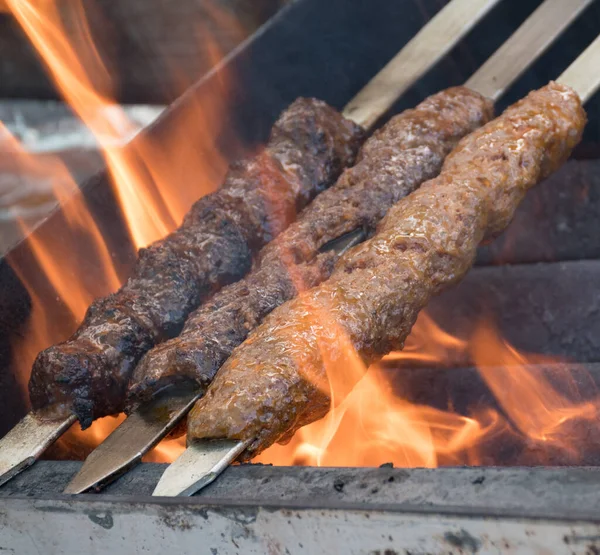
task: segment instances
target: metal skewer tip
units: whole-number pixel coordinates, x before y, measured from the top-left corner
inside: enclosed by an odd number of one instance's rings
[[[167,468],[153,492],[153,496],[191,496],[212,482],[241,454],[252,441],[226,440],[216,440],[200,440],[192,442],[183,454]]]
[[[185,416],[201,395],[197,392],[168,390],[167,395],[162,395],[145,404],[135,411],[108,436],[87,458],[82,467],[63,492],[73,494],[82,493],[91,489],[99,489],[113,481],[132,467],[141,461],[142,457],[171,432],[174,428]]]
[[[77,419],[74,415],[58,421],[44,420],[40,418],[33,413],[29,413],[5,436],[0,441],[0,486],[7,482],[15,476],[33,464],[41,454],[65,432]]]

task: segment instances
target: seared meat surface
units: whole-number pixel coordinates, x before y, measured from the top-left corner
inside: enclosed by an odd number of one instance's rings
[[[232,166],[221,188],[195,203],[180,228],[165,238],[140,251],[132,276],[117,292],[92,304],[79,328],[71,338],[40,353],[34,363],[29,387],[32,406],[56,418],[75,413],[84,429],[93,419],[122,411],[131,374],[140,357],[156,344],[177,334],[190,312],[222,286],[240,278],[250,269],[253,254],[275,237],[295,219],[298,212],[316,195],[336,181],[343,169],[352,164],[364,135],[361,129],[321,101],[300,98],[286,110],[275,124],[267,147],[254,158]]]
[[[447,157],[440,175],[422,186],[391,208],[371,239],[349,251],[338,263],[328,280],[274,310],[222,366],[205,395],[196,405],[188,419],[189,438],[229,438],[253,441],[241,458],[248,459],[275,442],[287,439],[299,428],[324,416],[330,408],[329,379],[344,380],[343,364],[354,351],[368,365],[393,350],[401,349],[419,312],[433,296],[460,280],[473,264],[476,249],[482,240],[492,238],[507,226],[526,191],[563,163],[581,137],[586,118],[579,98],[573,90],[561,84],[550,83],[509,108],[498,118],[461,140],[455,150]],[[343,383],[348,391],[355,384]],[[328,370],[339,374],[328,376]]]
[[[203,390],[209,385],[218,369],[238,346],[269,312],[301,291],[319,284],[328,278],[338,257],[334,251],[319,254],[320,249],[328,242],[357,228],[362,228],[371,233],[390,207],[425,181],[438,175],[445,157],[463,136],[487,122],[492,116],[493,109],[490,101],[463,86],[446,90],[427,99],[418,106],[395,117],[364,144],[354,167],[346,170],[335,185],[320,195],[303,211],[298,220],[263,248],[251,273],[242,280],[226,287],[190,315],[180,336],[158,345],[143,357],[134,372],[130,392],[130,402],[134,405],[169,385],[185,382]]]

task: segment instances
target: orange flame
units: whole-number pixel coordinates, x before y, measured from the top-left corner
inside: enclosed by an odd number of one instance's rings
[[[56,296],[65,304],[73,320],[81,320],[88,306],[96,296],[119,286],[119,281],[109,253],[98,227],[85,206],[82,196],[68,171],[59,159],[51,157],[38,158],[25,152],[0,122],[0,142],[3,150],[10,153],[11,159],[24,182],[49,181],[48,194],[62,204],[62,215],[67,223],[68,234],[59,239],[39,234],[29,234],[28,226],[16,215],[24,233],[29,236],[31,250],[35,253],[35,267],[24,268],[22,263],[11,259],[12,267],[26,286],[32,298],[32,313],[24,340],[17,344],[15,358],[19,366],[19,376],[27,376],[33,359],[42,344],[47,344],[61,334],[67,333],[68,325],[62,327],[60,320],[51,321],[51,315],[41,301],[36,285],[38,277],[42,276],[47,280]],[[82,270],[82,261],[75,255],[82,251],[82,247],[91,250],[90,255],[95,260],[96,274],[91,282],[86,272]]]
[[[209,98],[203,98],[203,104],[192,106],[178,116],[180,125],[170,125],[168,136],[163,136],[159,145],[141,136],[123,150],[123,139],[131,137],[138,129],[128,118],[123,109],[111,98],[112,80],[92,39],[83,2],[69,2],[71,24],[68,30],[57,4],[51,1],[39,2],[31,0],[7,0],[7,4],[44,61],[56,86],[66,101],[94,134],[101,145],[136,247],[142,247],[162,237],[175,228],[194,200],[215,189],[228,166],[214,143],[224,120],[228,83],[222,82],[223,90],[217,91]],[[207,42],[205,50],[213,54],[215,64],[221,57],[209,33],[204,33]],[[233,24],[220,15],[220,24]]]
[[[481,375],[505,412],[517,429],[528,438],[537,442],[558,443],[562,441],[561,436],[566,425],[575,420],[587,420],[590,426],[595,426],[598,414],[598,403],[579,399],[575,402],[565,396],[564,392],[570,392],[572,397],[579,397],[577,389],[566,369],[558,370],[558,376],[553,377],[561,386],[561,394],[554,388],[544,374],[544,364],[555,362],[555,359],[538,355],[525,355],[500,338],[496,332],[486,323],[482,323],[477,329],[471,341],[472,355]],[[567,449],[572,449],[568,443],[561,446]]]
[[[583,457],[590,431],[600,433],[598,400],[583,400],[567,366],[552,365],[553,382],[560,383],[560,394],[548,381],[542,365],[557,361],[548,357],[522,354],[502,339],[488,323],[480,324],[468,342],[452,336],[440,328],[425,312],[419,318],[407,343],[411,350],[407,353],[394,353],[384,359],[385,363],[366,370],[344,364],[340,369],[327,364],[328,375],[341,372],[357,384],[340,402],[340,376],[330,379],[331,399],[338,399],[325,418],[300,429],[287,445],[274,445],[256,458],[257,462],[285,465],[350,466],[374,466],[390,462],[399,467],[435,467],[441,465],[458,465],[501,464],[503,460],[489,455],[502,446],[509,445],[514,452],[511,459],[521,464],[544,464],[551,460],[575,463]],[[461,350],[473,360],[504,414],[491,406],[473,409],[473,414],[462,415],[454,411],[450,398],[446,410],[411,402],[403,398],[403,368],[390,369],[390,362],[425,361],[435,366],[445,363],[450,352]],[[572,435],[573,423],[585,421],[586,435],[583,439]],[[453,372],[441,369],[436,372]]]
[[[441,328],[424,310],[419,315],[410,335],[407,339],[403,350],[389,354],[383,360],[387,362],[397,362],[405,366],[419,364],[439,365],[441,363],[456,359],[464,359],[464,354],[468,349],[468,342],[450,334]]]
[[[202,102],[190,100],[171,117],[172,126],[162,132],[159,143],[146,134],[136,136],[130,144],[124,145],[139,130],[113,98],[111,77],[92,39],[86,13],[90,5],[77,0],[61,6],[52,1],[22,0],[6,0],[6,4],[37,50],[58,90],[69,105],[93,133],[102,149],[134,246],[142,247],[164,236],[177,226],[194,201],[218,186],[227,168],[226,160],[220,153],[217,142],[226,113],[230,83],[225,75],[219,80],[220,89],[203,95]],[[72,178],[58,159],[29,156],[2,127],[0,133],[19,161],[19,174],[32,179],[44,176],[53,182],[51,195],[61,204],[67,232],[59,238],[30,234],[26,224],[22,223],[33,259],[10,261],[29,292],[33,305],[28,327],[15,348],[14,359],[24,386],[34,358],[40,350],[65,339],[72,333],[93,299],[117,289],[122,281],[103,238]],[[78,443],[84,451],[96,445],[119,424],[120,418],[104,418],[82,433],[76,425],[62,441],[67,444]],[[227,26],[228,35],[241,37],[242,30],[231,17],[213,8],[205,11],[222,29]],[[153,460],[172,460],[183,448],[180,442],[166,442],[148,457]],[[199,55],[208,52],[213,65],[222,57],[217,45],[206,29],[200,28],[205,44],[199,46]],[[70,315],[62,319],[56,317],[57,307]]]
[[[426,406],[416,405],[403,400],[393,389],[384,371],[375,365],[365,376],[342,403],[324,418],[299,430],[288,445],[275,445],[258,456],[255,461],[282,465],[293,464],[320,466],[375,466],[390,462],[399,467],[437,467],[441,457],[456,464],[477,464],[477,458],[467,451],[496,423],[491,419],[484,424],[478,420]],[[466,450],[466,461],[457,457]]]

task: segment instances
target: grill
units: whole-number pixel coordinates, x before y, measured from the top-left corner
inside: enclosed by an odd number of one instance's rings
[[[491,442],[477,466],[456,467],[469,459],[441,461],[447,468],[332,468],[241,464],[226,469],[221,477],[190,499],[150,497],[168,465],[143,462],[96,494],[71,496],[61,493],[83,465],[80,460],[88,454],[55,446],[37,463],[0,487],[0,548],[23,554],[45,549],[52,553],[73,553],[101,548],[119,553],[157,552],[169,548],[182,552],[230,553],[438,553],[539,552],[594,553],[600,548],[599,503],[594,486],[600,477],[598,427],[579,419],[565,431],[576,452],[549,448],[545,443],[508,434]],[[473,337],[483,315],[492,315],[498,334],[519,352],[542,353],[547,359],[529,360],[519,368],[524,376],[544,377],[563,398],[578,403],[597,403],[600,378],[599,208],[600,198],[599,94],[586,103],[589,120],[584,139],[569,162],[526,197],[509,228],[500,238],[479,248],[476,265],[461,284],[431,301],[426,314],[456,338]],[[187,106],[214,96],[227,72],[237,76],[231,110],[217,140],[229,162],[264,142],[277,115],[299,95],[317,97],[341,109],[446,2],[424,1],[298,0],[291,2],[177,100],[141,134],[159,142],[180,122]],[[448,347],[439,361],[385,358],[381,365],[398,395],[408,402],[467,416],[487,407],[511,421],[468,351]],[[59,207],[29,234],[7,248],[0,263],[0,323],[3,329],[0,352],[5,370],[0,375],[0,435],[5,435],[26,415],[28,407],[11,349],[16,337],[26,333],[32,300],[13,269],[35,266],[32,246],[38,237],[68,234],[65,212]],[[380,123],[447,86],[463,84],[542,2],[502,0],[430,70],[397,100]],[[496,112],[556,77],[596,38],[600,4],[595,2],[520,76],[497,105]],[[135,262],[135,253],[107,171],[100,171],[79,185],[118,266],[125,276]],[[41,271],[33,286],[56,323],[73,327],[72,316]],[[511,365],[493,349],[485,359],[488,375],[499,378],[511,371]],[[173,100],[154,91],[146,96],[134,82],[123,98],[152,102]],[[94,272],[94,263],[82,246],[81,259]]]

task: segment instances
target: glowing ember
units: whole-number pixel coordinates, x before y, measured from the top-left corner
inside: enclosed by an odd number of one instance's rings
[[[332,400],[325,418],[301,429],[287,445],[275,445],[259,456],[257,461],[286,465],[370,466],[392,461],[396,466],[487,465],[498,443],[519,449],[525,463],[543,463],[547,452],[560,452],[575,463],[580,455],[571,437],[576,423],[583,421],[597,433],[598,404],[580,397],[567,370],[553,377],[568,397],[558,392],[542,373],[527,365],[552,362],[548,358],[520,353],[504,341],[487,320],[469,340],[458,338],[439,328],[427,314],[421,314],[403,352],[390,354],[381,364],[367,369],[335,322],[326,314],[313,314],[309,317],[324,318],[336,341],[335,357],[330,356],[329,344],[320,350],[327,362],[327,383],[317,384]],[[141,135],[123,149],[123,138],[138,131],[111,97],[112,80],[92,41],[81,2],[71,2],[70,33],[66,32],[58,7],[51,1],[5,0],[7,5],[38,51],[63,98],[94,133],[102,148],[135,247],[142,247],[173,230],[194,201],[219,185],[227,166],[215,143],[227,112],[227,92],[232,84],[223,80],[223,90],[183,113],[156,145]],[[62,237],[29,236],[33,260],[11,262],[32,296],[33,312],[22,340],[15,347],[14,360],[25,386],[34,356],[42,349],[67,338],[81,320],[91,300],[116,289],[125,277],[114,265],[108,247],[73,180],[59,160],[36,158],[24,152],[6,130],[0,127],[0,140],[11,150],[23,176],[51,179],[55,198],[60,202],[69,233]],[[451,366],[450,361],[474,361],[498,405],[459,415],[450,404],[443,410],[409,402],[400,387],[403,366]],[[123,416],[100,419],[83,434],[76,425],[60,442],[71,457],[83,457],[122,421]],[[148,456],[148,460],[171,461],[184,449],[184,439],[164,441]],[[233,24],[227,17],[214,9],[210,13],[221,26]],[[216,61],[220,56],[208,33],[203,33]],[[64,314],[57,318],[57,305]]]

